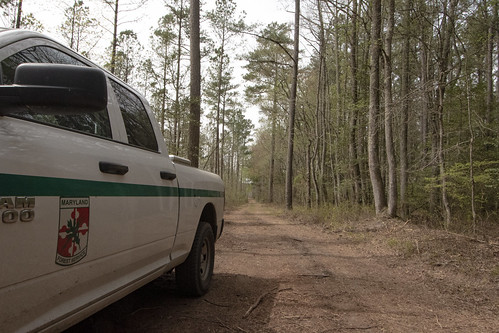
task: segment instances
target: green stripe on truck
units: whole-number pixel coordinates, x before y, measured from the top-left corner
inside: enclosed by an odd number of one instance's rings
[[[0,196],[60,196],[65,197],[88,196],[119,197],[129,196],[136,197],[223,197],[223,192],[199,189],[179,188],[175,187],[107,182],[85,180],[47,177],[18,175],[6,174],[0,174]]]

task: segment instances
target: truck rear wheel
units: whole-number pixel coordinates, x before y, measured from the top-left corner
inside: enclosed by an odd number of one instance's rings
[[[215,244],[213,232],[211,226],[205,222],[201,222],[198,227],[190,254],[184,263],[175,268],[175,273],[176,283],[181,292],[187,295],[194,296],[202,296],[208,291],[213,272],[215,251]]]

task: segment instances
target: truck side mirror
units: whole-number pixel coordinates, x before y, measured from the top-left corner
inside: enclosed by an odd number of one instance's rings
[[[13,85],[0,86],[0,115],[13,114],[26,111],[24,107],[35,108],[38,113],[56,114],[76,114],[103,111],[107,105],[107,87],[106,76],[102,70],[94,68],[81,66],[57,64],[28,63],[19,65],[16,69]]]

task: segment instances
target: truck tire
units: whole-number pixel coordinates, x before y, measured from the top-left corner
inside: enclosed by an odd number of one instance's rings
[[[202,296],[208,291],[213,272],[215,251],[215,242],[212,228],[207,222],[200,222],[195,237],[190,254],[184,263],[175,268],[175,276],[177,287],[183,294],[190,296]]]

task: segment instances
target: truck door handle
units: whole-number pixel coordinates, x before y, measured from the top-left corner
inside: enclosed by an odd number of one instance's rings
[[[125,175],[129,170],[128,166],[118,164],[109,162],[105,162],[101,161],[99,163],[99,168],[101,172],[106,173],[120,175]]]
[[[166,180],[170,180],[171,181],[175,179],[176,179],[176,175],[177,174],[166,171],[160,171],[160,175],[162,179]]]

